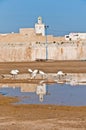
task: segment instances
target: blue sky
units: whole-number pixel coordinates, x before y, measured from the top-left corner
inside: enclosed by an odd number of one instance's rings
[[[37,18],[38,16],[42,16],[44,24],[45,22],[47,26],[48,24],[49,26],[48,32],[49,34],[58,35],[64,35],[69,33],[70,32],[86,32],[86,0],[0,0],[0,33],[14,32],[18,32],[19,28],[30,28],[34,27],[35,22],[37,22]]]

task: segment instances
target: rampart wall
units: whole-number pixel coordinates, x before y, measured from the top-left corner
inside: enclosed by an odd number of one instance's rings
[[[33,28],[28,28],[30,29],[25,28],[27,29],[20,29],[20,32],[18,33],[0,34],[0,62],[15,61],[30,61],[38,59],[46,59],[46,36],[36,35]],[[61,60],[85,60],[86,58],[86,45],[85,41],[83,42],[66,42],[64,37],[53,37],[52,35],[48,35],[47,38],[48,48],[47,46],[48,52],[48,59]]]

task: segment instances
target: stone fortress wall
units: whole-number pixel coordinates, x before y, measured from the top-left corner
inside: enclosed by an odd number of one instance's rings
[[[80,39],[77,41],[67,41],[66,42],[65,37],[55,37],[52,35],[42,35],[41,33],[37,34],[36,33],[34,28],[24,28],[19,30],[19,33],[12,33],[4,34],[0,34],[0,62],[15,61],[32,61],[38,59],[46,59],[46,38],[47,36],[48,52],[48,59],[59,60],[85,60],[86,58],[86,45],[85,40],[80,40]],[[40,27],[40,24],[39,25]]]

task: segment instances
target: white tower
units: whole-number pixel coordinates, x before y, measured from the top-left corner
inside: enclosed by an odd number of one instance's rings
[[[38,24],[42,24],[42,17],[39,16],[38,19]]]
[[[38,19],[38,23],[35,24],[35,33],[39,35],[45,36],[45,26],[42,22],[42,17],[39,16]]]

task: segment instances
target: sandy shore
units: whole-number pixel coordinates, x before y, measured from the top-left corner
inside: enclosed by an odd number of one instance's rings
[[[61,70],[65,73],[86,73],[86,61],[40,61],[36,62],[38,61],[35,61],[31,62],[0,62],[0,74],[9,74],[10,72],[10,70],[14,69],[18,69],[21,75],[23,73],[28,73],[28,68],[31,68],[32,70],[37,69],[43,70],[44,72],[49,73],[55,73],[60,70]]]
[[[0,97],[0,130],[27,130],[31,129],[32,130],[85,130],[86,128],[86,107],[75,107],[65,106],[41,105],[12,105],[12,102],[18,101],[19,100],[14,98],[8,97],[3,97],[1,94]]]

